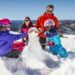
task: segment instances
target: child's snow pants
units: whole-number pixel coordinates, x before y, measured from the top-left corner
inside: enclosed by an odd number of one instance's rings
[[[60,36],[58,34],[52,37],[48,38],[48,41],[50,41],[54,42],[54,45],[50,46],[49,47],[49,52],[50,52],[55,55],[59,55],[60,57],[65,58],[69,55],[68,54],[66,50],[62,45],[61,43]]]

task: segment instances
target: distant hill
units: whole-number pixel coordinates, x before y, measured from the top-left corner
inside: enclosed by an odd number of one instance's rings
[[[75,20],[63,20],[59,22],[60,28],[60,32],[64,34],[75,34]]]
[[[59,22],[60,28],[60,32],[63,34],[75,34],[75,20],[60,20]],[[23,24],[23,20],[13,20],[12,22],[11,29],[14,31],[18,31],[21,24],[22,25]],[[33,23],[37,22],[35,21],[37,20],[32,20]]]

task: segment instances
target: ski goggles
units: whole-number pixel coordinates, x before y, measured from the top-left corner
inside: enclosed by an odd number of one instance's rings
[[[10,28],[10,24],[6,25],[3,25],[4,28]]]

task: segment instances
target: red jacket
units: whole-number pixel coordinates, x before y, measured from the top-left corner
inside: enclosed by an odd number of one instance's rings
[[[58,19],[53,15],[55,14],[49,14],[45,12],[44,14],[40,16],[36,22],[36,27],[38,28],[42,28],[40,29],[45,30],[44,24],[46,20],[51,19],[54,21],[55,25],[58,29],[59,32],[59,26]],[[45,37],[44,34],[40,33],[39,36],[41,37]]]

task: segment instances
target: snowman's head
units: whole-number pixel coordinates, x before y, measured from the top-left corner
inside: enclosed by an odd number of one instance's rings
[[[38,36],[38,32],[37,28],[33,27],[29,29],[28,34],[29,38],[33,38]]]

